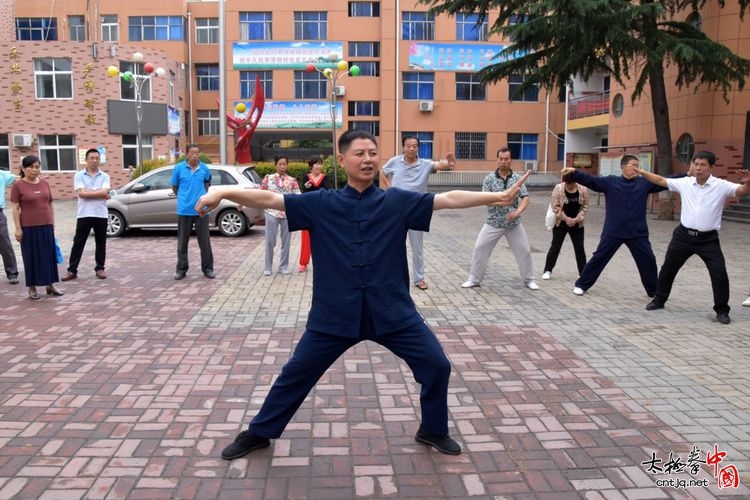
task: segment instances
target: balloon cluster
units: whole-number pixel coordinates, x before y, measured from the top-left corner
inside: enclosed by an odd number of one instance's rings
[[[328,60],[335,64],[335,67],[337,71],[343,72],[355,77],[360,74],[360,68],[356,65],[349,66],[348,62],[345,60],[339,60],[339,55],[335,52],[328,53]],[[307,63],[305,70],[310,73],[317,71],[321,72],[326,79],[330,79],[334,77],[334,69],[327,67],[319,71],[315,63]]]
[[[132,82],[136,75],[131,71],[120,72],[116,66],[111,65],[107,67],[106,72],[107,76],[112,77],[120,76],[125,82]],[[161,67],[155,67],[151,62],[146,62],[143,66],[143,72],[148,76],[163,77],[166,73],[165,69]],[[136,62],[142,62],[144,57],[142,53],[138,52],[133,54],[132,59]]]

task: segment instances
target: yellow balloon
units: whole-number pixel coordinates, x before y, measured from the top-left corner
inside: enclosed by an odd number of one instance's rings
[[[119,75],[119,71],[117,67],[112,65],[107,68],[106,73],[108,76],[113,77]]]
[[[238,103],[235,108],[238,113],[244,113],[246,110],[246,105],[243,103]]]
[[[341,71],[346,71],[348,68],[348,62],[344,60],[342,60],[337,63],[337,69]]]
[[[332,72],[331,68],[325,68],[323,71],[323,73],[324,77],[329,78],[331,77],[332,73]]]

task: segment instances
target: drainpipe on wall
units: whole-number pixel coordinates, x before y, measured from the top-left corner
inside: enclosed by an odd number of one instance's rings
[[[400,141],[399,140],[400,118],[400,100],[399,96],[400,78],[400,40],[399,36],[400,28],[400,0],[396,0],[395,9],[396,9],[395,18],[395,71],[394,108],[395,113],[394,134],[394,155],[398,154]]]
[[[219,0],[218,6],[219,8],[219,101],[220,136],[219,134],[220,144],[220,164],[227,164],[227,146],[226,113],[227,109],[226,102],[226,53],[225,30],[225,0]]]
[[[188,93],[188,107],[190,119],[190,137],[188,143],[194,143],[194,116],[193,103],[192,80],[192,37],[190,36],[191,30],[191,21],[192,15],[190,11],[187,12],[188,26],[188,66],[186,70],[186,85]]]

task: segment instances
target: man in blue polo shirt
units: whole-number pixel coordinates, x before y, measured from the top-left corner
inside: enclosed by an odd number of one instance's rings
[[[270,445],[270,439],[278,438],[317,381],[340,355],[361,341],[371,340],[389,349],[406,362],[421,385],[420,398],[423,419],[414,439],[443,453],[457,455],[462,449],[448,434],[447,392],[451,366],[439,342],[416,309],[409,292],[409,275],[405,243],[408,230],[428,231],[433,211],[512,202],[528,174],[503,193],[452,191],[439,194],[411,192],[397,189],[382,190],[372,185],[378,170],[378,152],[375,138],[364,130],[350,130],[339,138],[337,159],[347,173],[347,184],[342,190],[320,190],[299,195],[284,195],[267,191],[230,188],[217,189],[203,196],[195,206],[202,215],[215,208],[223,198],[248,206],[286,211],[290,231],[305,229],[309,231],[312,250],[317,259],[313,274],[312,302],[306,329],[289,360],[274,383],[262,407],[246,431],[242,431],[222,452],[222,459],[231,460]]]
[[[17,262],[12,244],[9,235],[7,218],[4,212],[5,204],[5,196],[6,188],[12,185],[18,177],[8,171],[0,169],[0,189],[2,192],[0,198],[0,253],[2,256],[5,273],[10,284],[19,284],[18,275]]]
[[[75,233],[66,274],[60,279],[64,282],[77,279],[78,267],[89,235],[93,229],[95,240],[95,276],[100,279],[106,279],[107,275],[105,269],[108,212],[105,201],[109,199],[110,177],[99,168],[100,160],[100,153],[95,147],[87,150],[85,154],[86,168],[79,170],[74,176],[73,181],[74,189],[77,195],[77,220]]]
[[[189,267],[188,258],[188,244],[191,231],[194,224],[201,255],[201,269],[205,277],[211,279],[215,277],[213,266],[213,258],[209,230],[209,221],[207,217],[200,217],[194,207],[198,199],[207,192],[211,179],[211,173],[207,166],[200,161],[200,147],[196,144],[189,144],[186,148],[186,160],[175,165],[171,182],[173,191],[177,196],[178,233],[177,264],[174,280],[182,280],[186,275]]]

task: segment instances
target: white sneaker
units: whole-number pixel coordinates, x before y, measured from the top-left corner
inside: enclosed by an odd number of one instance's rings
[[[462,284],[461,287],[464,288],[468,288],[479,287],[481,283],[470,280],[468,280]]]
[[[267,270],[265,270],[263,274],[265,276],[271,276],[271,271]]]
[[[537,290],[539,289],[539,285],[533,280],[531,280],[526,283],[526,287],[532,290]]]
[[[542,276],[542,279],[545,280],[549,280],[551,277],[551,272],[549,271],[545,271]]]
[[[750,295],[745,299],[746,300],[742,302],[742,306],[750,307]]]
[[[574,287],[573,292],[576,295],[580,296],[584,294],[585,292],[582,288],[578,287]]]

